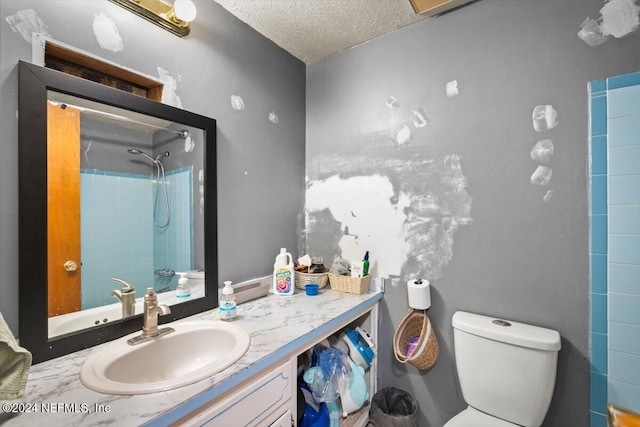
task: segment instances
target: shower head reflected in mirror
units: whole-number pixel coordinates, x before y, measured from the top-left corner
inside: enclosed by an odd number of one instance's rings
[[[171,219],[167,187],[167,181],[165,175],[165,169],[160,159],[168,157],[170,153],[167,151],[160,153],[155,159],[145,152],[131,147],[127,152],[136,155],[142,155],[154,163],[156,171],[156,187],[154,202],[154,208],[153,215],[155,227],[162,231],[166,230],[168,227]],[[164,195],[164,203],[166,219],[163,223],[159,223],[158,216],[159,195],[160,187],[162,187]]]
[[[162,158],[168,157],[170,153],[166,151],[158,155],[155,159],[151,156],[145,152],[137,149],[131,149],[126,150],[131,154],[140,155],[141,155],[147,158],[153,162],[157,164],[160,160]]]

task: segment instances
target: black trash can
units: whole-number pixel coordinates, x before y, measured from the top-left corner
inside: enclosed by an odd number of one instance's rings
[[[372,399],[369,414],[369,425],[379,427],[418,427],[418,406],[416,400],[408,393],[402,390],[392,387],[382,389],[375,393]]]

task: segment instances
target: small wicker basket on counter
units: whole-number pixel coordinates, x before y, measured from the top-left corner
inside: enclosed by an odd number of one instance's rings
[[[364,276],[363,278],[354,278],[349,276],[339,275],[329,273],[329,279],[330,285],[332,290],[356,294],[362,294],[368,292],[371,275]]]
[[[305,285],[313,283],[318,284],[318,288],[321,289],[327,286],[329,280],[327,272],[321,273],[303,273],[296,271],[295,274],[295,287],[304,291]]]

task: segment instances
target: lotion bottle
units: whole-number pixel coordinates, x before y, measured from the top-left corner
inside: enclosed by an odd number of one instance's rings
[[[287,252],[286,248],[280,248],[280,254],[276,256],[274,265],[273,282],[273,292],[277,295],[292,295],[295,290],[294,282],[295,280],[293,259],[290,253]]]
[[[222,295],[220,299],[220,308],[219,306],[220,316],[221,320],[226,321],[232,321],[236,319],[237,315],[237,305],[233,287],[231,286],[232,282],[230,281],[225,281],[224,283],[225,285],[222,291]]]

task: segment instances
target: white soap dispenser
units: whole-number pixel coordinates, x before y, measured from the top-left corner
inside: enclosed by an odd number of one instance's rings
[[[178,285],[176,289],[176,298],[186,298],[191,296],[191,289],[189,279],[185,276],[187,276],[187,272],[180,272],[176,273],[181,276],[178,281]]]
[[[230,281],[225,281],[224,283],[225,285],[222,290],[222,295],[220,299],[220,304],[219,308],[221,320],[228,321],[233,321],[237,316],[237,304],[235,296],[233,287],[231,286],[232,282]]]

